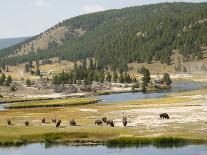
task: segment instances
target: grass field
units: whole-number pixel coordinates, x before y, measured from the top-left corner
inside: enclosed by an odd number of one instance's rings
[[[29,102],[25,101],[26,102],[20,102],[4,106],[6,107],[4,108],[10,109],[27,108],[44,107],[52,107],[69,106],[76,106],[81,105],[92,104],[97,102],[97,99],[91,98],[75,98],[71,99],[57,99],[41,101],[33,101]]]
[[[126,139],[118,139],[121,137],[127,137],[130,143],[137,143],[137,141],[145,141],[139,137],[150,138],[146,140],[152,143],[157,140],[153,139],[162,137],[166,140],[168,137],[172,142],[172,138],[178,141],[185,139],[186,141],[193,142],[197,141],[206,143],[207,132],[207,124],[205,121],[199,120],[195,122],[192,118],[187,117],[192,114],[203,114],[202,108],[198,109],[197,100],[189,98],[176,98],[173,96],[160,99],[150,99],[138,101],[134,101],[112,104],[89,104],[85,105],[86,102],[96,101],[93,99],[72,99],[58,100],[54,102],[56,100],[42,101],[36,101],[25,103],[20,103],[12,104],[12,106],[29,106],[27,105],[36,106],[53,106],[51,107],[41,108],[11,109],[3,111],[0,111],[0,145],[14,145],[38,142],[67,143],[76,141],[81,143],[94,142],[105,142],[107,141],[111,143],[110,140],[115,140],[121,144],[126,143]],[[105,116],[115,121],[115,128],[107,127],[106,125],[102,126],[95,126],[94,121]],[[156,116],[159,115],[159,111],[167,110],[171,109],[172,118],[168,121],[162,120]],[[129,122],[128,127],[124,128],[121,123],[123,112],[126,114]],[[50,121],[55,118],[63,120],[60,128],[56,128]],[[72,128],[69,124],[69,119],[75,119],[78,125],[78,126]],[[59,107],[53,107],[54,103],[60,105],[68,104],[71,105],[72,101],[75,106]],[[27,127],[23,124],[27,119],[31,124]],[[46,119],[46,124],[41,124],[41,120],[44,116]],[[6,121],[10,119],[13,125],[8,126]],[[180,109],[182,112],[172,112]],[[137,139],[131,139],[131,137],[136,137]],[[135,125],[137,121],[139,125]]]

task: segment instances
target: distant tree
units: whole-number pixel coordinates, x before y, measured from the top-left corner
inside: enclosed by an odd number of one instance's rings
[[[12,78],[10,74],[5,81],[5,85],[7,86],[11,86],[10,85],[12,82]]]
[[[141,70],[141,74],[143,74],[142,83],[142,87],[143,91],[145,91],[147,86],[148,86],[148,82],[149,83],[151,79],[149,70],[147,68],[143,67]]]
[[[116,83],[118,79],[118,75],[116,71],[114,71],[113,74],[113,82],[115,82]]]
[[[104,71],[100,71],[99,76],[99,82],[103,83],[105,78],[105,76]]]
[[[106,81],[111,82],[111,77],[112,79],[110,72],[107,72],[106,77]]]
[[[34,74],[39,75],[40,75],[39,62],[39,60],[36,60],[36,73]]]
[[[3,73],[0,79],[0,85],[1,87],[4,83],[6,79],[5,73],[4,75]]]
[[[169,74],[168,73],[164,73],[162,80],[163,84],[164,82],[166,86],[170,86],[172,83],[172,81]]]
[[[119,81],[120,83],[124,83],[124,81],[123,72],[120,72]]]
[[[26,86],[29,87],[31,86],[31,82],[29,78],[26,80]]]

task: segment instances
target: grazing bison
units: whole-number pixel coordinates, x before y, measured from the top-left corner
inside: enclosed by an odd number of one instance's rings
[[[60,120],[58,120],[56,124],[57,129],[59,127],[60,127],[62,121]]]
[[[106,126],[111,125],[109,126],[114,127],[114,122],[111,120],[107,120],[106,124],[108,125]]]
[[[69,121],[70,125],[72,126],[76,126],[76,121],[73,119]]]
[[[127,118],[125,117],[123,117],[122,123],[123,121],[123,126],[126,127],[127,125]]]
[[[46,122],[46,120],[43,116],[42,120],[42,124],[45,124]]]
[[[163,119],[169,119],[169,115],[166,113],[162,113],[161,115],[160,113],[160,118]]]
[[[102,121],[103,123],[107,123],[107,117],[102,117]]]
[[[8,125],[12,125],[11,122],[11,120],[8,120],[7,123]]]
[[[25,126],[29,126],[29,121],[25,121]]]
[[[114,127],[114,123],[113,120],[110,124],[110,127]]]
[[[96,120],[95,123],[95,125],[99,125],[98,126],[102,125],[102,121],[100,120]]]
[[[55,124],[56,124],[57,121],[56,118],[54,119],[52,119],[52,123]]]

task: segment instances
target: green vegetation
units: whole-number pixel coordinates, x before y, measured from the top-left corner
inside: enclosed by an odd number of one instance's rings
[[[31,82],[29,78],[26,80],[26,86],[29,87],[30,87],[32,83]]]
[[[207,144],[207,140],[203,139],[188,139],[184,138],[168,137],[132,137],[121,137],[119,138],[111,139],[106,142],[106,145],[109,147],[139,147],[148,145],[152,145],[156,147],[177,147],[188,144]]]
[[[104,81],[111,82],[112,82],[112,76],[110,72],[111,71],[106,71],[97,68],[93,60],[94,59],[90,59],[90,62],[87,64],[86,60],[84,58],[82,62],[79,66],[76,61],[74,64],[74,69],[69,72],[66,72],[62,71],[62,73],[54,75],[52,79],[52,83],[55,85],[66,84],[76,84],[80,85],[82,84],[81,79],[84,83],[84,85],[91,85],[93,81],[94,82],[99,82],[103,83]],[[117,82],[118,77],[119,78],[119,82],[122,83],[131,83],[132,81],[132,77],[126,72],[123,73],[121,70],[119,73],[119,77],[117,71],[114,71],[113,74],[113,80]]]
[[[165,3],[161,4],[156,4],[141,6],[126,8],[118,10],[112,10],[85,15],[80,16],[66,20],[51,28],[51,31],[61,26],[68,27],[72,30],[79,29],[86,30],[83,36],[72,36],[67,32],[62,40],[64,42],[61,46],[51,41],[47,50],[40,50],[36,53],[32,52],[26,55],[11,57],[6,57],[9,55],[14,54],[22,48],[20,47],[32,40],[42,36],[41,34],[29,39],[22,43],[2,50],[0,53],[0,65],[9,64],[14,65],[32,60],[39,60],[57,57],[62,60],[73,60],[95,57],[97,69],[109,67],[113,70],[118,69],[123,70],[127,70],[127,64],[131,62],[144,62],[151,63],[153,60],[170,65],[171,61],[170,57],[173,53],[172,50],[178,50],[184,57],[183,61],[198,60],[203,58],[201,47],[207,45],[207,37],[205,32],[207,31],[207,23],[205,19],[207,18],[207,7],[206,3]]]
[[[167,86],[170,86],[172,83],[172,81],[169,74],[167,73],[166,72],[163,76],[162,82]]]
[[[16,103],[14,104],[6,105],[5,108],[10,109],[28,108],[43,107],[52,107],[69,106],[74,106],[83,105],[92,104],[97,102],[97,100],[92,98],[77,98],[73,99],[62,99],[43,101],[39,101],[23,102]]]
[[[2,74],[2,76],[0,78],[0,86],[6,85],[4,86],[10,86],[11,82],[12,84],[12,78],[10,74],[7,78],[5,75],[6,74]]]

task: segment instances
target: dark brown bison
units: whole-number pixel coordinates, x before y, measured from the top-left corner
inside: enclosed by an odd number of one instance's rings
[[[111,125],[109,126],[114,127],[114,122],[111,120],[107,120],[106,124],[108,125],[106,126]]]
[[[30,122],[29,124],[29,121],[25,121],[25,126],[29,126]]]
[[[56,118],[54,119],[52,119],[52,123],[55,124],[56,124],[57,121]]]
[[[95,123],[95,125],[99,125],[98,126],[102,125],[102,121],[100,120],[96,120]]]
[[[72,126],[76,126],[76,121],[73,119],[69,121],[70,125]]]
[[[7,123],[8,125],[12,125],[11,120],[8,120]]]
[[[114,123],[113,120],[110,124],[110,127],[114,127]]]
[[[123,117],[122,123],[123,121],[123,126],[126,127],[128,122],[127,123],[127,118],[125,117]]]
[[[46,120],[43,116],[42,120],[42,124],[45,124],[46,122]]]
[[[107,117],[102,117],[102,122],[105,123],[107,122]]]
[[[160,118],[163,119],[169,119],[169,115],[166,113],[162,113],[161,115],[160,113]]]
[[[58,120],[56,124],[57,129],[59,127],[60,127],[62,121],[60,120]]]

